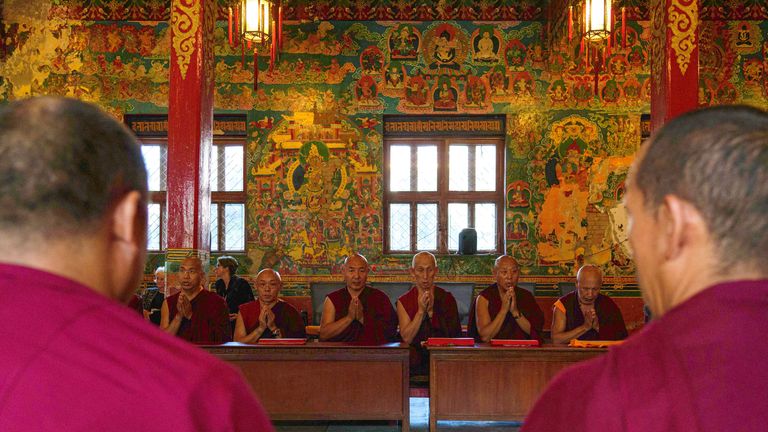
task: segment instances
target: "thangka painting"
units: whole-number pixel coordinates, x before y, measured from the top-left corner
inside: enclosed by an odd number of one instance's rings
[[[258,56],[259,88],[253,86],[253,58],[228,45],[226,21],[218,21],[215,30],[215,112],[248,114],[247,254],[255,269],[268,265],[288,274],[325,274],[337,271],[346,253],[361,250],[388,271],[404,271],[408,257],[382,256],[383,218],[383,114],[506,114],[507,128],[504,239],[507,251],[517,257],[531,275],[565,275],[582,261],[600,263],[609,275],[632,275],[633,268],[625,242],[626,217],[621,204],[625,174],[641,138],[640,115],[650,112],[650,22],[629,20],[626,43],[616,45],[599,69],[586,62],[575,41],[547,45],[543,21],[522,15],[495,21],[482,10],[459,20],[454,11],[414,9],[403,17],[376,18],[354,5],[364,19],[322,17],[324,9],[291,9],[285,24],[283,46],[272,68],[268,56]],[[5,5],[0,70],[0,99],[11,100],[41,94],[69,95],[97,103],[119,118],[126,113],[167,113],[170,34],[165,7],[158,8],[151,17],[121,21],[103,15],[109,9],[101,0],[90,2],[33,0]],[[738,19],[700,22],[700,100],[701,104],[744,103],[768,108],[768,22]],[[454,270],[468,273],[488,271],[487,262],[472,258],[463,260]],[[388,13],[386,8],[373,8],[369,13]],[[434,22],[411,17],[422,13]],[[134,16],[152,9],[126,11]]]

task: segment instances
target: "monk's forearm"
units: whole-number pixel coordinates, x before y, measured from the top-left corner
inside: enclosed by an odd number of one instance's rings
[[[242,337],[236,334],[235,337],[235,342],[239,342],[249,344],[255,343],[260,339],[264,332],[266,328],[258,327],[252,332]]]
[[[589,328],[583,325],[573,329],[569,331],[565,331],[561,332],[553,331],[552,334],[552,339],[553,343],[558,344],[564,344],[568,343],[571,339],[575,339],[587,332]]]
[[[494,319],[488,326],[482,327],[478,326],[478,331],[480,335],[483,342],[489,342],[492,338],[496,336],[500,330],[503,324],[505,317],[506,311],[499,311],[499,312]]]
[[[328,324],[321,324],[319,335],[320,340],[322,341],[330,339],[338,335],[344,331],[353,321],[349,316],[345,316],[338,320]]]
[[[180,314],[175,314],[174,319],[170,321],[168,325],[164,330],[170,334],[175,335],[177,334],[180,327],[181,326],[182,318]]]
[[[405,327],[406,328],[401,328],[400,333],[402,339],[404,343],[410,344],[418,332],[425,315],[423,311],[419,310],[414,317]]]
[[[521,313],[518,314],[520,314],[519,318],[515,319],[515,320],[517,324],[526,334],[530,336],[531,334],[531,324],[529,320]]]

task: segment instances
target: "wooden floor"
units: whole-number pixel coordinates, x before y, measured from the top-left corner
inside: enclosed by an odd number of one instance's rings
[[[392,432],[401,430],[398,425],[385,422],[276,422],[275,425],[278,432],[382,432]],[[481,422],[439,421],[437,430],[448,432],[468,432],[472,431],[491,432],[515,432],[520,430],[521,422]],[[411,431],[419,432],[428,431],[429,423],[429,406],[428,399],[412,397],[410,401],[410,423]]]

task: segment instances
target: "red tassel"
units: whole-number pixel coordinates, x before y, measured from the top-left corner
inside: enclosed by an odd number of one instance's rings
[[[621,10],[622,26],[622,47],[626,49],[626,8],[622,6]]]
[[[247,47],[250,51],[252,48],[252,42],[253,41],[249,40],[247,42]]]
[[[270,50],[270,58],[269,71],[271,72],[273,71],[276,59],[277,45],[277,38],[273,37],[271,41]]]
[[[233,45],[233,36],[232,32],[233,26],[233,18],[232,13],[233,15],[232,8],[228,6],[228,38],[230,47],[234,46]]]
[[[283,7],[280,1],[278,4],[278,15],[277,32],[278,38],[277,51],[281,51],[283,47]]]
[[[569,43],[572,39],[573,33],[573,13],[572,6],[569,6],[568,11],[568,39]]]
[[[240,7],[236,7],[234,11],[235,16],[234,23],[234,32],[236,35],[235,43],[236,45],[235,46],[241,45],[240,24]]]
[[[253,53],[254,63],[254,91],[258,91],[258,76],[259,72],[258,65],[258,59],[257,50],[254,49]]]
[[[245,69],[245,68],[244,49],[245,45],[244,43],[240,43],[241,51],[241,64],[243,69]]]

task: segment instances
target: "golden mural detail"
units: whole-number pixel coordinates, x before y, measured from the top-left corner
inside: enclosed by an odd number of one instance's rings
[[[651,40],[651,51],[652,55],[650,57],[652,82],[656,83],[653,90],[656,95],[659,95],[663,87],[662,82],[666,54],[664,50],[665,44],[666,34],[664,5],[666,0],[651,0],[652,35]]]
[[[698,15],[697,0],[672,0],[668,8],[669,20],[668,25],[671,32],[671,46],[675,53],[676,60],[682,75],[685,75],[691,60],[691,55],[696,46],[696,35],[698,24]]]
[[[201,0],[204,4],[203,31],[204,44],[203,45],[204,49],[203,53],[204,57],[204,67],[206,80],[206,84],[212,89],[214,84],[215,75],[214,74],[215,27],[216,13],[215,0]]]
[[[200,26],[200,13],[201,3],[197,0],[174,0],[173,5],[171,21],[172,31],[172,45],[181,74],[183,79],[186,78],[186,73],[195,49],[194,39]]]

